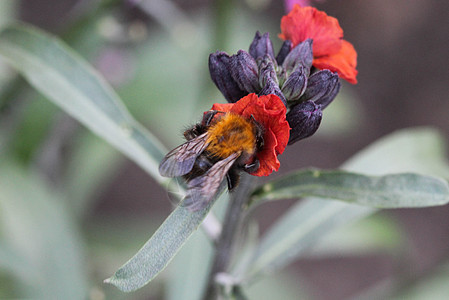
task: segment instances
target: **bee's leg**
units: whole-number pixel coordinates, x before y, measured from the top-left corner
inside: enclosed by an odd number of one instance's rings
[[[209,126],[213,119],[217,113],[223,113],[220,111],[214,110],[210,110],[205,113],[204,112],[202,123],[205,126]]]
[[[189,141],[197,137],[206,132],[206,127],[201,124],[195,124],[194,126],[186,130],[185,130],[183,134],[187,141]]]
[[[228,186],[228,190],[231,191],[238,185],[240,177],[237,170],[233,169],[230,169],[226,175],[227,182]]]
[[[248,173],[252,173],[256,172],[259,168],[260,167],[260,163],[258,159],[256,157],[253,162],[251,164],[247,164],[243,165],[242,170]]]

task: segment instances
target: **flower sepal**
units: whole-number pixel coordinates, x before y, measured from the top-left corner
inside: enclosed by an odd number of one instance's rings
[[[276,61],[278,65],[282,65],[287,55],[288,55],[292,48],[293,43],[289,40],[285,40],[282,45],[276,57]]]
[[[295,71],[290,74],[290,75],[284,83],[281,90],[282,92],[289,101],[295,101],[299,100],[305,91],[307,84],[308,80],[307,79],[307,75],[308,71],[302,66],[298,66]]]
[[[259,85],[258,68],[257,64],[254,60],[249,53],[243,50],[239,50],[237,54],[230,57],[230,69],[232,78],[236,81],[240,89],[245,91],[249,93],[254,93],[259,91]]]
[[[279,87],[279,86],[273,79],[269,78],[268,79],[262,90],[259,92],[259,96],[264,95],[275,95],[279,97],[287,108],[287,100],[285,96]]]
[[[298,141],[308,137],[314,134],[317,130],[321,122],[322,116],[322,112],[321,105],[317,104],[312,101],[307,101],[299,104],[292,108],[288,114],[287,112],[287,120],[291,128],[289,141],[288,146]]]
[[[259,71],[259,83],[261,87],[264,87],[270,79],[274,81],[277,85],[279,82],[276,70],[277,66],[270,56],[266,55],[262,57],[260,57],[257,59]]]
[[[340,90],[341,84],[338,77],[338,74],[330,72],[329,70],[321,70],[311,75],[308,79],[307,86],[300,100],[301,102],[308,101],[312,101],[317,104],[321,105],[322,109],[326,108],[335,98]]]
[[[220,91],[223,94],[227,101],[233,103],[249,93],[239,87],[243,84],[238,84],[231,74],[231,70],[232,66],[231,57],[226,53],[221,51],[217,51],[209,55],[209,69],[212,80]]]
[[[275,60],[273,46],[271,41],[269,37],[269,33],[267,32],[262,35],[261,35],[259,31],[257,31],[253,40],[249,48],[249,54],[256,60],[261,57],[263,57],[267,55],[269,56],[271,60]]]
[[[286,78],[300,66],[309,72],[312,66],[313,58],[313,52],[312,45],[313,41],[311,39],[307,39],[299,44],[291,50],[285,58],[282,64],[282,67],[285,73]]]

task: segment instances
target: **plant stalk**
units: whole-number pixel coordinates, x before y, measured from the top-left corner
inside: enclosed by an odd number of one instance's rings
[[[215,255],[212,265],[208,281],[207,289],[205,295],[204,300],[216,299],[218,294],[215,282],[215,278],[217,274],[228,271],[228,269],[232,259],[235,242],[241,227],[243,218],[244,206],[248,200],[252,188],[252,184],[255,178],[245,173],[241,177],[240,184],[231,195],[231,201],[228,207],[223,224],[221,235],[217,243]]]

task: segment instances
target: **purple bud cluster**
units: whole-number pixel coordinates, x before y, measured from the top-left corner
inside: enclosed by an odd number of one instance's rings
[[[262,35],[257,32],[248,52],[241,50],[236,54],[231,56],[224,52],[218,51],[209,56],[209,67],[211,78],[228,102],[234,103],[243,97],[251,93],[255,93],[259,95],[266,95],[273,94],[279,97],[287,107],[287,120],[291,128],[289,145],[314,134],[320,125],[322,117],[322,110],[330,104],[338,93],[341,85],[337,74],[327,70],[317,70],[312,66],[313,58],[313,41],[309,38],[292,49],[292,44],[288,39],[284,42],[276,57],[268,32]]]

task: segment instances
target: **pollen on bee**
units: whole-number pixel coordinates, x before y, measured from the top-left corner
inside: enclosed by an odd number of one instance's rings
[[[220,158],[225,158],[233,153],[240,152],[250,155],[254,154],[256,142],[255,129],[255,125],[250,121],[239,115],[230,113],[226,113],[218,119],[216,123],[209,127],[208,132],[208,139],[207,141],[209,144],[206,150],[213,155]]]

